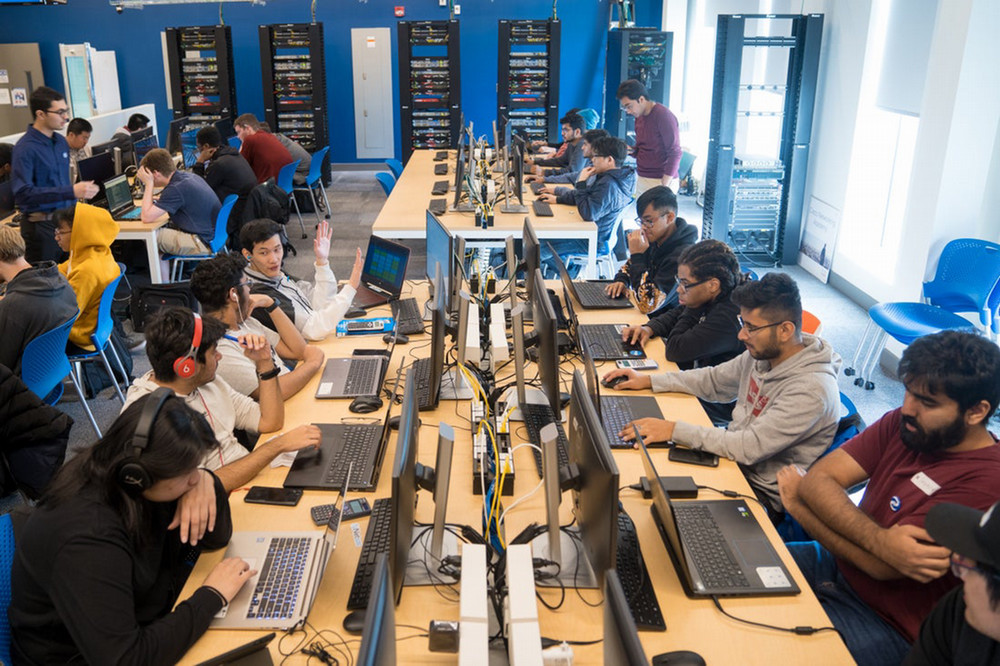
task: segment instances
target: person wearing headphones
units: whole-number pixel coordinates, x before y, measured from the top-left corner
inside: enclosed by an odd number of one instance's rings
[[[217,564],[190,597],[173,607],[191,568],[183,562],[187,545],[210,549],[224,548],[233,533],[227,494],[219,478],[199,465],[219,447],[207,419],[190,408],[169,389],[162,388],[128,406],[99,441],[63,466],[41,501],[22,524],[15,520],[17,531],[9,615],[14,663],[174,664],[205,631],[214,616],[256,572],[240,558],[228,558]]]

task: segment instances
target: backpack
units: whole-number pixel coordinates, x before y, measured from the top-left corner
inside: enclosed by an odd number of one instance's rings
[[[154,284],[136,287],[132,296],[131,311],[134,331],[143,331],[146,319],[154,313],[163,308],[177,306],[187,307],[196,313],[199,309],[198,303],[193,294],[190,287],[190,280],[181,282]]]

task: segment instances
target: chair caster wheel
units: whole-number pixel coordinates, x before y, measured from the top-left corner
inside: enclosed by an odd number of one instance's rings
[[[875,388],[875,384],[873,382],[869,381],[864,383],[864,389],[867,390],[872,390]]]
[[[858,378],[854,380],[854,385],[859,386],[859,387],[864,385],[864,379],[860,377],[858,377]]]
[[[849,367],[844,369],[844,375],[847,376],[851,376],[855,375],[856,370],[852,367]]]

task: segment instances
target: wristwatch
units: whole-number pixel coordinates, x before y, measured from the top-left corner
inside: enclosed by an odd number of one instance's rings
[[[259,380],[262,381],[269,380],[277,377],[280,373],[280,369],[276,364],[272,369],[262,373],[258,373]]]
[[[265,308],[265,312],[270,313],[280,306],[281,302],[279,298],[275,297],[271,297],[273,298],[273,303],[269,306]]]

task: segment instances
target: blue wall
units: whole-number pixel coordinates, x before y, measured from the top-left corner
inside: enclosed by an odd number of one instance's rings
[[[217,24],[218,4],[189,4],[177,6],[149,6],[142,10],[127,9],[119,16],[106,0],[68,0],[65,6],[0,6],[0,40],[6,43],[39,42],[46,84],[62,91],[63,87],[57,44],[89,42],[96,49],[116,51],[123,107],[151,102],[157,105],[157,124],[163,128],[172,117],[166,105],[160,31],[167,27]],[[332,162],[355,162],[350,32],[353,27],[391,27],[393,37],[394,101],[399,105],[395,68],[396,57],[393,6],[405,5],[407,20],[448,19],[447,9],[438,7],[437,0],[318,0],[316,19],[324,24],[330,121],[331,155]],[[479,128],[486,128],[496,115],[497,23],[499,19],[544,19],[550,15],[552,3],[548,0],[467,0],[461,3],[462,101],[464,113]],[[561,107],[567,109],[576,106],[600,109],[602,103],[607,21],[610,0],[562,0],[557,7],[563,23],[560,92]],[[236,3],[224,5],[224,21],[232,27],[239,111],[264,116],[257,26],[263,24],[310,21],[309,0],[271,0],[264,6]],[[659,26],[662,3],[658,0],[638,0],[637,25]],[[397,154],[399,118],[396,114]]]

